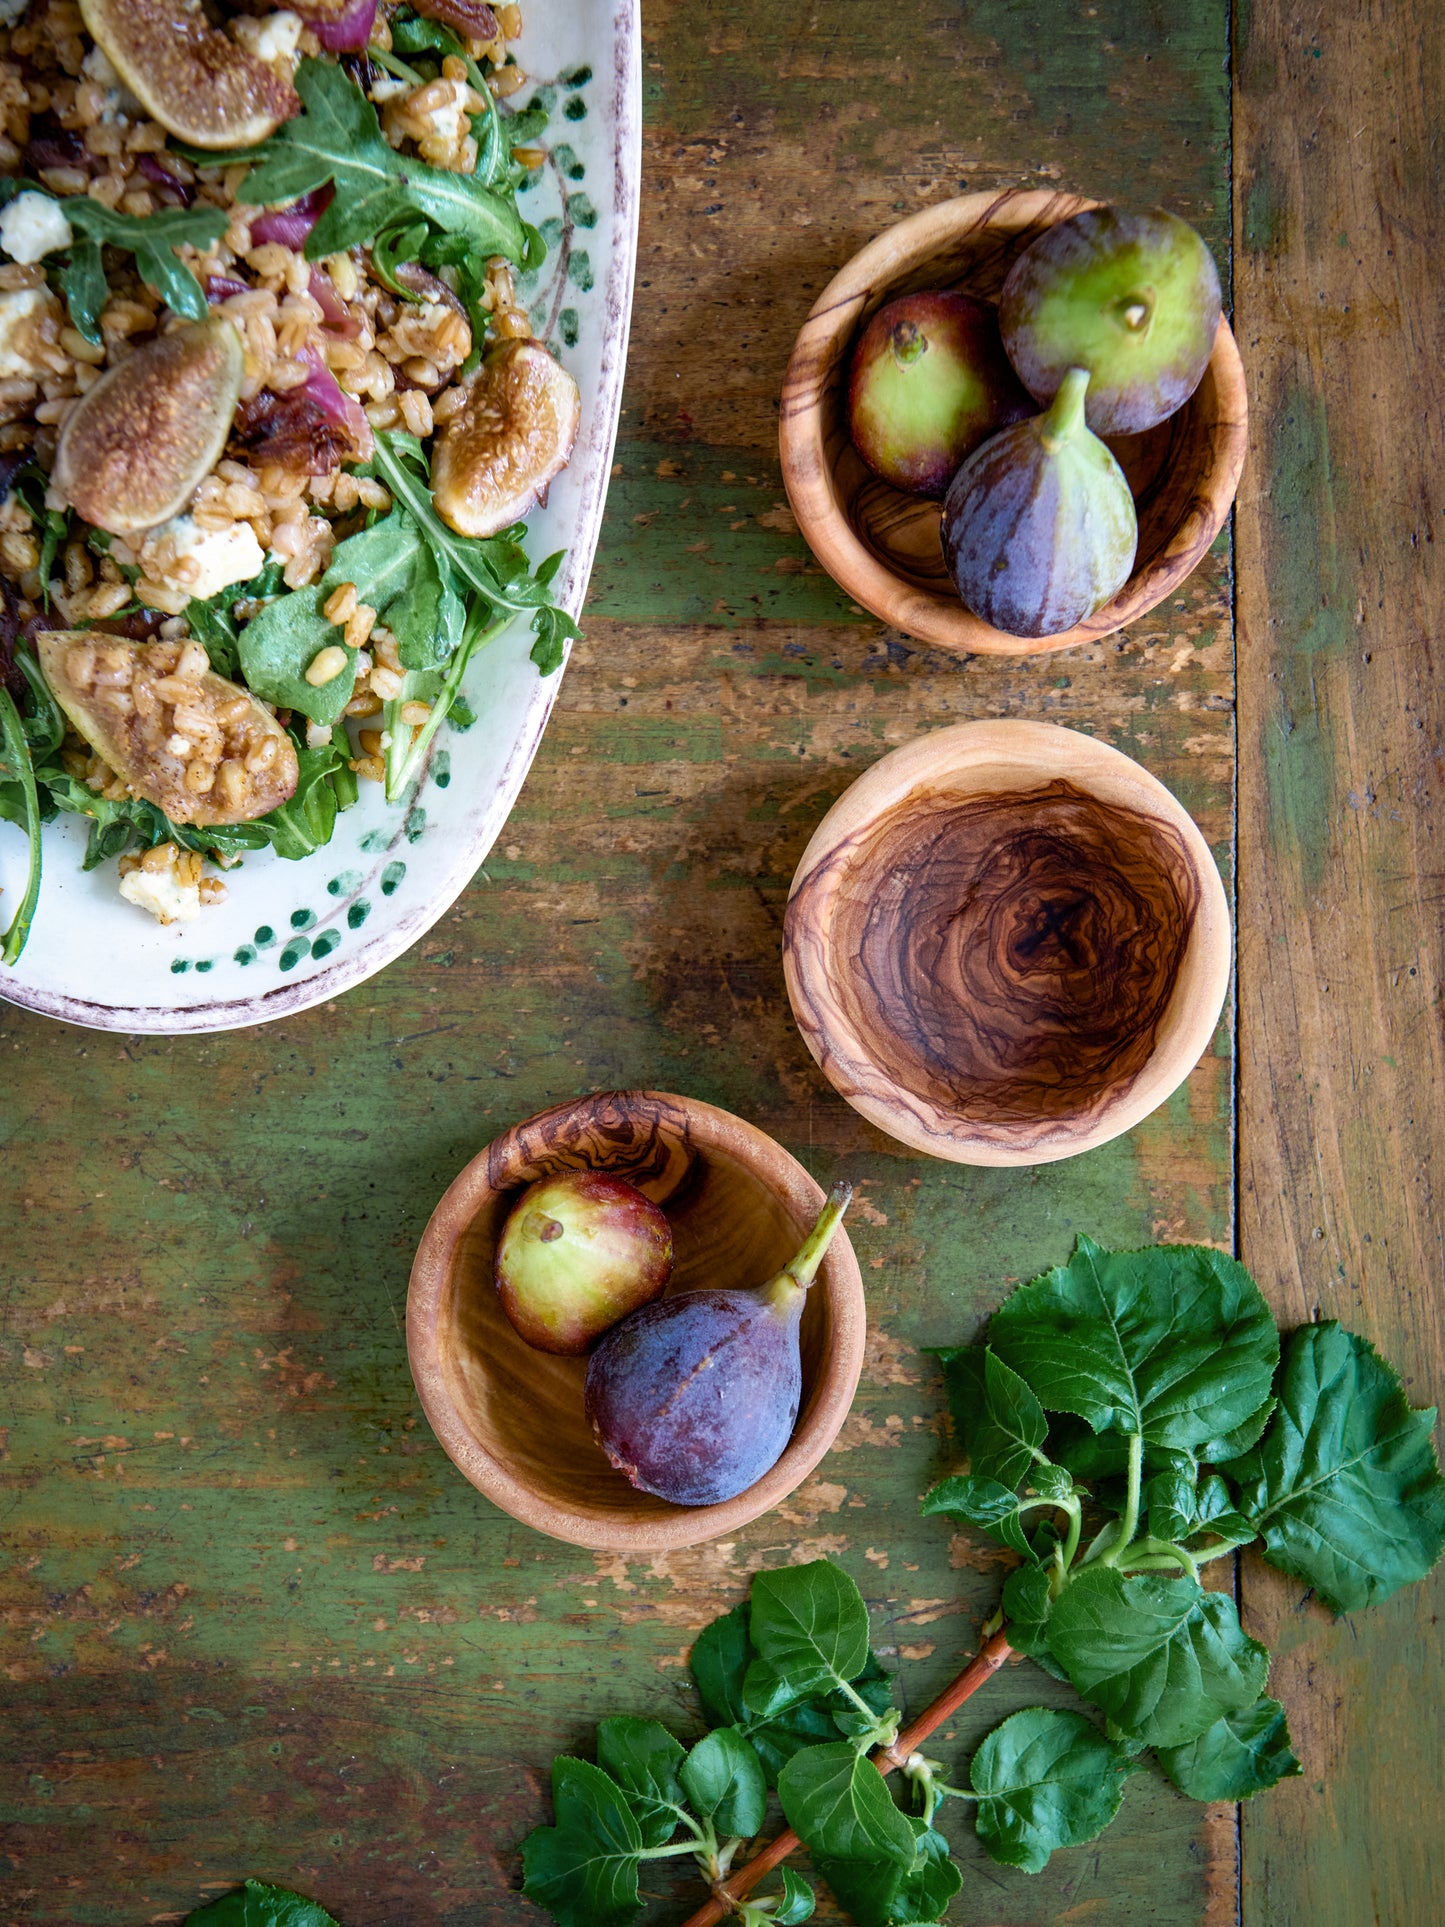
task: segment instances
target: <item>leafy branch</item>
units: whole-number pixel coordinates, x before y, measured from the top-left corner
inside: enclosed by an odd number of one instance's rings
[[[867,1608],[851,1581],[827,1561],[756,1575],[750,1600],[700,1633],[690,1663],[712,1731],[689,1754],[656,1722],[631,1722],[688,1761],[714,1739],[724,1744],[733,1778],[751,1793],[709,1833],[690,1788],[668,1810],[666,1833],[644,1839],[638,1800],[659,1797],[618,1769],[611,1744],[599,1741],[598,1779],[568,1775],[556,1822],[524,1843],[528,1892],[565,1927],[627,1927],[639,1904],[637,1871],[644,1857],[690,1853],[710,1890],[685,1927],[712,1927],[729,1914],[744,1920],[801,1919],[799,1889],[756,1902],[754,1888],[800,1846],[860,1927],[938,1920],[962,1879],[934,1822],[952,1799],[967,1804],[984,1850],[999,1863],[1035,1873],[1053,1852],[1094,1839],[1114,1817],[1148,1750],[1179,1791],[1202,1801],[1243,1799],[1299,1772],[1283,1708],[1265,1693],[1270,1655],[1242,1630],[1234,1598],[1205,1589],[1199,1568],[1249,1542],[1342,1612],[1384,1599],[1424,1576],[1445,1548],[1445,1496],[1431,1438],[1435,1413],[1412,1410],[1397,1376],[1366,1342],[1333,1323],[1305,1326],[1283,1348],[1270,1310],[1248,1272],[1227,1256],[1202,1246],[1112,1253],[1081,1237],[1070,1261],[1017,1290],[993,1318],[986,1343],[940,1353],[966,1470],[937,1485],[923,1503],[997,1539],[1019,1560],[1009,1573],[991,1635],[953,1687],[899,1734],[890,1683],[869,1653]],[[1016,1650],[1071,1684],[1103,1724],[1083,1712],[1027,1707],[1003,1722],[975,1749],[964,1774],[921,1750],[929,1737]],[[758,1777],[775,1788],[789,1830],[734,1870],[743,1839],[762,1823]],[[911,1812],[890,1795],[884,1776],[901,1768]]]

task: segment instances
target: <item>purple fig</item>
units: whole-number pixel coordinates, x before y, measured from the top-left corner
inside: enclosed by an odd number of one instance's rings
[[[1048,413],[1005,430],[977,450],[957,475],[944,502],[942,528],[945,557],[963,600],[974,615],[1007,633],[1028,638],[1057,634],[1084,620],[1114,596],[1129,577],[1137,547],[1137,522],[1130,489],[1115,457],[1084,423],[1088,373],[1078,368],[1067,373]]]
[[[867,324],[854,350],[849,383],[849,427],[853,443],[866,463],[888,483],[910,492],[941,497],[962,461],[987,437],[1037,411],[1003,353],[996,311],[989,304],[960,293],[941,291],[910,294],[885,305]]]
[[[1221,292],[1217,268],[1202,238],[1186,222],[1161,211],[1137,215],[1104,206],[1086,211],[1045,231],[1014,261],[1000,297],[1000,323],[1006,352],[1029,391],[1041,401],[1051,400],[1071,368],[1085,368],[1090,376],[1086,413],[1088,427],[1101,436],[1141,432],[1175,413],[1195,391],[1209,361],[1221,316]]]
[[[751,1290],[696,1288],[644,1307],[610,1331],[590,1359],[585,1388],[585,1411],[600,1445],[635,1487],[682,1506],[717,1504],[751,1487],[781,1456],[796,1424],[801,1394],[800,1323],[806,1295],[852,1195],[851,1186],[839,1182],[797,1256],[772,1281]]]
[[[506,1220],[495,1255],[495,1280],[505,1314],[521,1337],[536,1349],[564,1355],[582,1355],[617,1321],[663,1294],[672,1273],[673,1249],[671,1229],[662,1211],[630,1183],[605,1171],[577,1170],[542,1179],[525,1191]]]

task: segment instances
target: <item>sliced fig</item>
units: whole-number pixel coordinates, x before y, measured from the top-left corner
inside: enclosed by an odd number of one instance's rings
[[[44,631],[35,638],[41,669],[57,702],[94,751],[138,795],[159,806],[173,822],[209,826],[248,821],[268,813],[293,796],[298,778],[297,753],[287,731],[248,691],[212,672],[204,649],[196,642],[135,644],[92,631]]]
[[[154,338],[101,377],[69,415],[59,441],[52,477],[55,487],[88,522],[125,538],[154,526],[176,513],[222,454],[235,415],[244,375],[244,352],[236,328],[225,318],[213,317]]]
[[[124,82],[159,123],[177,137],[201,148],[223,150],[261,142],[302,109],[298,95],[276,71],[210,24],[200,0],[80,0],[83,21]]]
[[[1221,317],[1221,290],[1217,268],[1204,241],[1189,224],[1161,210],[1140,214],[1102,206],[1085,211],[1044,231],[1014,262],[1000,296],[1000,322],[1004,346],[1025,386],[1041,401],[1050,401],[1071,368],[1086,368],[1090,376],[1086,413],[1089,427],[1100,436],[1142,432],[1171,415],[1191,397],[1209,361]]]
[[[1006,429],[976,450],[955,476],[944,503],[942,529],[945,557],[964,603],[974,615],[1011,635],[1033,638],[1058,634],[1091,616],[1117,593],[1131,574],[1137,546],[1136,512],[1126,479],[1114,455],[1084,423],[1088,372],[1078,368],[1067,373],[1048,412]]]
[[[534,340],[513,340],[499,347],[482,363],[464,407],[443,426],[434,443],[432,477],[435,506],[439,515],[460,534],[481,537],[494,535],[519,520],[545,498],[547,487],[571,457],[580,421],[580,395],[574,379]]]

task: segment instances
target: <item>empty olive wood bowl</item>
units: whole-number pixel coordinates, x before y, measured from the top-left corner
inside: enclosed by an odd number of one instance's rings
[[[937,731],[885,756],[848,789],[821,822],[796,869],[785,919],[783,965],[794,1016],[814,1057],[842,1097],[877,1127],[913,1148],[961,1163],[998,1166],[1049,1163],[1096,1147],[1130,1128],[1169,1097],[1211,1044],[1232,967],[1226,894],[1209,849],[1190,816],[1164,786],[1127,756],[1081,733],[1046,724],[1005,720],[969,723]]]
[[[801,1332],[803,1386],[799,1420],[785,1452],[768,1473],[736,1498],[710,1507],[683,1508],[634,1489],[594,1440],[582,1408],[587,1358],[554,1356],[527,1346],[503,1313],[493,1278],[494,1250],[502,1224],[523,1189],[538,1178],[564,1169],[603,1168],[629,1180],[666,1211],[674,1233],[675,1267],[669,1293],[706,1285],[744,1288],[765,1283],[793,1256],[824,1205],[824,1193],[798,1162],[766,1134],[729,1113],[692,1099],[650,1092],[610,1092],[558,1105],[505,1132],[463,1169],[434,1211],[415,1257],[408,1294],[407,1337],[411,1370],[427,1417],[448,1455],[472,1484],[511,1516],[554,1537],[592,1548],[638,1553],[697,1544],[739,1528],[777,1504],[804,1480],[831,1446],[852,1403],[862,1363],[866,1317],[860,1270],[845,1231],[838,1231],[805,1304]]]
[[[887,229],[851,260],[822,291],[797,339],[782,388],[780,435],[781,469],[792,509],[808,545],[830,575],[867,610],[915,639],[965,653],[1036,654],[1094,641],[1132,622],[1161,603],[1200,562],[1229,514],[1246,455],[1247,417],[1244,377],[1234,336],[1223,319],[1202,383],[1182,410],[1144,434],[1108,440],[1134,492],[1139,531],[1135,569],[1119,594],[1092,617],[1067,631],[1036,639],[1014,637],[972,616],[958,596],[941,551],[939,502],[898,491],[869,471],[850,443],[847,421],[847,386],[853,344],[867,321],[884,303],[908,292],[948,288],[996,302],[1013,259],[1046,229],[1098,202],[1083,197],[1039,190],[967,195],[932,206]]]

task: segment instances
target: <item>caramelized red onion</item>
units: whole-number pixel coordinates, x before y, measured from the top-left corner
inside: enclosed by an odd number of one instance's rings
[[[252,221],[250,231],[253,245],[279,244],[298,251],[303,248],[313,229],[334,197],[336,188],[329,182],[284,207],[265,211]]]
[[[495,11],[483,0],[415,0],[415,11],[453,29],[463,36],[482,41],[495,41],[499,30]]]
[[[334,52],[355,52],[366,48],[370,41],[377,9],[377,0],[354,0],[342,14],[319,15],[297,8],[323,47]]]

